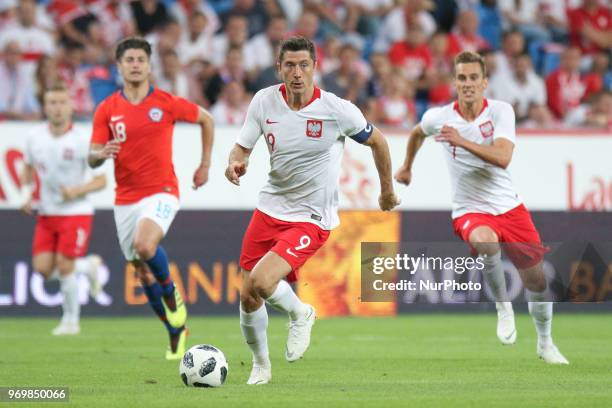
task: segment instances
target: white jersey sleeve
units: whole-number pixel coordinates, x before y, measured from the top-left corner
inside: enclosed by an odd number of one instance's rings
[[[439,116],[440,108],[432,108],[427,110],[422,117],[420,125],[423,131],[427,137],[432,136],[438,133],[439,121]]]
[[[249,105],[246,118],[238,136],[237,141],[238,144],[248,149],[252,149],[263,132],[262,127],[262,122],[263,118],[262,116],[261,97],[262,91],[258,91],[254,96]]]
[[[360,143],[364,143],[369,137],[373,131],[373,127],[368,123],[360,109],[351,102],[331,94],[330,102],[332,106],[332,112],[335,112],[338,126],[342,135],[349,137]]]
[[[495,124],[495,128],[493,138],[495,139],[502,138],[510,140],[513,143],[515,143],[515,115],[513,107],[510,104],[502,102],[498,102],[498,107],[493,118]]]
[[[33,140],[34,135],[31,131],[26,138],[26,143],[24,151],[24,160],[25,164],[32,166],[33,166],[34,161],[32,152]]]

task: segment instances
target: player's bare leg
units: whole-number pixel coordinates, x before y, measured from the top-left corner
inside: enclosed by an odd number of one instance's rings
[[[134,241],[133,246],[140,259],[145,262],[153,275],[162,288],[162,304],[165,310],[168,323],[175,328],[180,328],[184,326],[187,316],[187,311],[184,303],[170,276],[167,254],[160,243],[163,238],[164,234],[160,226],[152,220],[148,218],[142,218],[138,224],[134,236]]]
[[[471,244],[483,259],[484,266],[483,273],[484,278],[496,299],[496,306],[498,318],[497,327],[497,336],[501,343],[507,345],[515,343],[517,335],[512,304],[508,300],[505,277],[503,267],[501,260],[501,249],[499,244],[497,235],[492,228],[485,226],[479,226],[470,233],[469,239]]]
[[[253,366],[247,384],[252,385],[260,385],[268,383],[271,379],[271,364],[269,358],[269,352],[267,338],[268,316],[264,300],[258,295],[254,289],[250,271],[243,270],[243,274],[242,285],[240,295],[240,324],[242,333],[253,356]]]
[[[175,328],[168,323],[165,309],[162,304],[162,287],[151,272],[146,264],[140,261],[132,261],[150,305],[164,325],[169,335],[169,347],[166,353],[166,359],[171,360],[181,359],[185,351],[186,339],[188,332],[187,328],[183,326],[179,328]]]
[[[274,252],[270,251],[256,264],[250,276],[254,291],[268,303],[277,309],[287,313],[290,319],[288,337],[285,356],[287,361],[292,362],[296,361],[303,357],[310,344],[310,334],[315,321],[316,315],[314,308],[310,305],[302,303],[291,287],[284,279],[292,270],[291,264]]]
[[[568,360],[562,355],[554,344],[552,338],[552,327],[553,305],[547,298],[547,285],[542,266],[542,261],[530,268],[524,269],[519,269],[520,276],[527,291],[529,311],[532,317],[538,337],[537,348],[537,353],[539,357],[549,364],[569,364]]]
[[[62,302],[63,314],[62,319],[59,326],[54,329],[52,333],[55,335],[74,335],[79,334],[80,330],[79,322],[80,314],[80,305],[78,297],[78,283],[74,260],[58,253],[55,258],[55,266],[59,272],[60,290],[63,296],[63,304]]]
[[[34,271],[39,273],[43,276],[45,280],[50,280],[59,279],[59,272],[55,267],[55,262],[56,254],[49,252],[45,252],[43,253],[39,253],[33,256],[32,261],[32,267]]]

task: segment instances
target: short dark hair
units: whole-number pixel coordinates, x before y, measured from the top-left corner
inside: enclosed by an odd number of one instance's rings
[[[51,84],[51,85],[44,89],[44,93],[53,92],[68,92],[68,89],[65,83],[61,81],[56,81]]]
[[[116,48],[115,57],[116,61],[120,61],[123,56],[128,49],[142,49],[150,59],[152,52],[150,43],[143,38],[139,37],[130,37],[124,39],[120,41]]]
[[[454,60],[453,69],[453,73],[454,73],[458,64],[473,63],[477,63],[480,65],[483,77],[487,76],[485,63],[483,57],[479,54],[475,52],[467,51],[463,51],[456,56]]]
[[[292,37],[282,42],[279,53],[279,62],[282,62],[285,52],[290,51],[294,52],[299,51],[305,50],[309,52],[310,56],[315,63],[316,61],[316,51],[314,43],[310,40],[304,37],[296,36],[297,37]]]

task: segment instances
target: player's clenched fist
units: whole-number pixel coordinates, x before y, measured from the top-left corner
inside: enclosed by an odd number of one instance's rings
[[[400,204],[400,200],[399,199],[395,194],[394,192],[391,192],[387,193],[382,193],[379,197],[379,204],[380,208],[384,211],[388,211]]]
[[[200,187],[204,185],[208,180],[209,174],[209,166],[204,164],[202,164],[195,170],[193,178],[193,189],[196,190]]]
[[[102,149],[98,150],[97,155],[99,159],[103,159],[105,160],[110,158],[115,159],[121,149],[119,140],[112,140],[106,143]]]
[[[235,161],[230,163],[227,168],[225,174],[226,178],[231,182],[236,185],[240,185],[240,181],[239,178],[243,176],[246,172],[246,163],[240,162]]]
[[[395,180],[399,183],[406,185],[409,185],[411,181],[412,176],[411,169],[408,168],[404,166],[403,166],[396,172],[395,176]]]

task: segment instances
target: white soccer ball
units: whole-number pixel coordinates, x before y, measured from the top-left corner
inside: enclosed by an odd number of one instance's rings
[[[219,387],[225,382],[229,367],[223,352],[214,346],[213,345],[196,345],[187,350],[182,359],[179,366],[179,371],[182,381],[186,386],[203,387]]]

